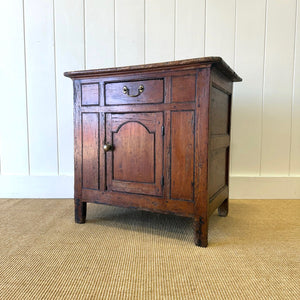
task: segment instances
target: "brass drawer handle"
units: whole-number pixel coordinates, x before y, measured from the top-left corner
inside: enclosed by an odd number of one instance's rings
[[[130,97],[137,97],[142,94],[144,90],[144,86],[142,85],[140,85],[138,89],[138,93],[135,95],[130,95],[129,92],[129,88],[126,86],[123,87],[123,93],[128,95]]]

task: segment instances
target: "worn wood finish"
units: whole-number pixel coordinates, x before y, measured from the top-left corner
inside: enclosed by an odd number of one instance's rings
[[[204,247],[208,246],[208,211],[209,207],[208,190],[208,154],[209,132],[209,107],[211,83],[211,69],[206,68],[199,71],[197,79],[197,88],[196,113],[196,120],[195,120],[197,132],[195,132],[195,186],[194,193],[195,191],[194,220],[194,241],[196,245]]]
[[[87,202],[100,203],[192,217],[194,220],[195,244],[206,248],[208,242],[208,225],[209,217],[217,207],[220,216],[226,216],[228,212],[228,175],[232,81],[242,80],[219,58],[203,58],[174,62],[97,70],[70,72],[64,74],[74,80],[75,181],[75,222],[85,223]],[[136,97],[129,97],[136,94],[141,83],[145,90]],[[129,89],[129,95],[122,93],[124,85]]]
[[[113,179],[123,181],[132,181],[146,183],[153,183],[155,175],[154,169],[155,159],[155,137],[153,132],[149,132],[144,126],[137,122],[128,122],[121,127],[117,132],[114,132],[113,141],[113,145],[114,149],[113,154],[114,158],[113,161]],[[128,139],[129,135],[132,138]]]
[[[212,69],[211,78],[212,86],[230,95],[231,93],[232,95],[233,82],[226,76],[216,68],[214,68]]]
[[[81,95],[82,104],[80,105],[84,106],[95,105],[99,105],[99,84],[97,83],[92,83],[90,84],[82,84],[81,87],[81,91],[82,97]]]
[[[228,148],[223,147],[218,149],[210,151],[209,154],[209,164],[208,175],[209,173],[208,182],[209,182],[208,189],[208,194],[209,198],[210,198],[223,187],[228,184],[228,174],[227,169],[229,154]]]
[[[188,68],[195,70],[198,66],[199,68],[208,67],[213,67],[220,71],[232,81],[237,82],[242,80],[224,61],[221,57],[204,57],[202,58],[198,58],[165,62],[161,63],[146,64],[133,66],[127,66],[121,67],[100,69],[86,70],[75,71],[69,72],[65,72],[64,75],[73,79],[80,78],[91,78],[114,75],[121,75],[125,74],[127,75],[134,74],[139,74],[143,72],[160,71],[179,70],[183,70]]]
[[[176,76],[172,77],[172,102],[190,102],[195,101],[196,87],[196,75],[188,75],[184,76]]]
[[[210,115],[210,134],[213,135],[222,135],[229,134],[230,127],[228,126],[230,125],[229,121],[231,105],[230,104],[230,97],[222,91],[214,87],[212,87],[211,92]]]
[[[100,180],[99,175],[99,129],[99,113],[83,113],[82,116],[82,187],[85,188],[98,189]]]
[[[82,192],[82,197],[86,202],[97,203],[120,206],[120,207],[137,208],[135,209],[147,210],[167,214],[172,213],[177,215],[189,217],[193,217],[194,213],[194,207],[192,202],[181,200],[174,200],[170,199],[166,200],[162,197],[153,196],[145,195],[132,194],[120,192],[112,192],[108,191],[100,192],[95,190],[85,189]]]
[[[110,189],[114,191],[121,191],[129,193],[147,194],[154,195],[161,195],[162,191],[161,181],[163,164],[163,139],[162,135],[163,117],[162,113],[142,113],[132,114],[129,113],[125,114],[110,114],[110,120],[106,122],[107,126],[106,132],[108,133],[106,141],[114,147],[107,162],[107,173],[108,181],[112,183]]]
[[[193,201],[194,170],[194,111],[177,111],[171,113],[171,187],[171,199],[183,199]]]
[[[134,105],[122,105],[122,111],[131,112],[152,112],[167,111],[194,110],[195,108],[195,103],[189,103],[191,102],[187,103],[166,103],[158,105],[142,105],[138,104]],[[120,112],[120,108],[119,106],[93,107],[89,107],[83,106],[85,107],[81,107],[81,111],[84,112],[95,112],[116,113]]]
[[[213,207],[218,206],[223,202],[225,196],[228,198],[229,172],[229,152],[230,134],[231,112],[231,105],[232,83],[228,78],[215,69],[213,69],[211,81],[212,82],[209,115],[209,143],[208,166],[208,193],[209,201]],[[228,207],[228,200],[218,212],[224,216],[228,214],[224,213]]]
[[[226,217],[228,214],[228,198],[224,200],[222,204],[218,207],[218,215],[222,217]]]
[[[210,216],[224,201],[224,199],[228,199],[228,194],[229,190],[228,186],[225,186],[222,188],[216,193],[214,195],[209,203],[209,208],[208,215]],[[228,210],[228,205],[227,208]]]
[[[130,104],[153,103],[162,103],[164,98],[164,83],[162,79],[155,80],[151,80],[139,81],[127,82],[105,83],[105,101],[106,105],[123,105]],[[128,88],[128,94],[124,94],[123,90],[124,86]],[[139,89],[140,86],[143,86],[143,90],[140,94]]]
[[[75,219],[75,223],[84,223],[86,216],[86,203],[82,199],[82,135],[81,112],[80,110],[81,106],[81,86],[79,81],[74,81],[73,85],[74,91],[74,97],[76,100],[74,104],[74,171],[75,175],[74,190],[74,197]]]

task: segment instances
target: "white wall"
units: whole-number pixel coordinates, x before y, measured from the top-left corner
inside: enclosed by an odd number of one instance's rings
[[[230,194],[232,198],[300,198],[300,31],[299,0],[112,0],[12,0],[0,2],[0,83],[1,91],[0,124],[0,197],[73,197],[73,161],[72,80],[63,77],[64,71],[148,63],[204,56],[221,56],[245,81],[234,85],[232,125],[231,172]]]

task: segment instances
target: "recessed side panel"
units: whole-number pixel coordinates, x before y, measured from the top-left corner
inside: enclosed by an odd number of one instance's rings
[[[177,111],[171,113],[171,190],[170,194],[172,199],[176,199],[193,201],[194,195],[193,191],[194,181],[194,111]]]
[[[229,121],[230,117],[230,96],[222,91],[218,89],[213,87],[211,90],[210,114],[209,130],[211,135],[215,135],[215,134],[219,135],[224,134],[229,134],[230,129],[230,125]]]
[[[196,75],[187,75],[183,76],[176,76],[172,77],[172,102],[193,102],[195,101],[196,89]]]
[[[81,85],[81,92],[82,106],[95,106],[99,105],[99,84],[97,83],[85,83]]]
[[[228,147],[226,148],[220,148],[213,151],[210,155],[209,165],[208,176],[209,185],[208,186],[208,190],[209,198],[210,198],[218,191],[227,185],[228,185],[228,169],[227,167],[228,163],[228,159],[229,149]]]
[[[99,113],[82,113],[82,187],[90,189],[99,189]]]

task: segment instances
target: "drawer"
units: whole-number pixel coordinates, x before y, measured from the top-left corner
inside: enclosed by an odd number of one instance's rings
[[[164,99],[164,79],[148,79],[150,80],[127,81],[108,83],[105,84],[105,105],[117,105],[140,104],[163,103]]]

